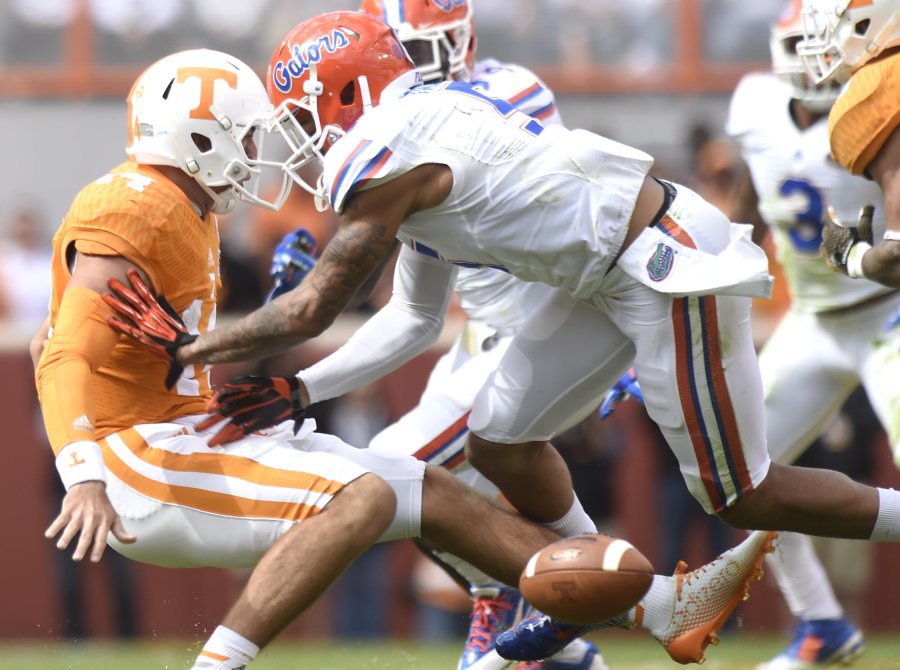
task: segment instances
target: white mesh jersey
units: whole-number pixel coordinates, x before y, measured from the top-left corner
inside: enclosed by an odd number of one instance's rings
[[[759,212],[765,222],[771,227],[779,261],[783,267],[796,311],[815,313],[853,305],[892,290],[872,282],[850,278],[831,270],[823,261],[819,251],[823,221],[829,204],[834,208],[839,220],[854,223],[862,206],[882,202],[882,197],[877,185],[865,179],[851,175],[830,158],[827,119],[823,118],[806,130],[800,130],[792,119],[789,108],[792,90],[773,74],[754,73],[743,78],[733,94],[725,130],[739,142],[759,200]],[[874,226],[876,240],[880,237],[884,229],[883,207],[876,207]]]
[[[543,298],[549,288],[545,284],[521,281],[504,271],[488,268],[463,268],[458,271],[455,287],[460,305],[470,318],[479,320],[496,329],[517,329],[527,316],[528,306]],[[492,58],[476,62],[472,72],[471,83],[473,87],[491,97],[505,100],[520,111],[542,122],[545,126],[562,124],[553,93],[532,71],[514,64],[502,63]]]
[[[412,88],[368,111],[346,136],[332,146],[325,158],[324,177],[333,210],[341,212],[349,196],[357,189],[386,182],[422,164],[446,164],[453,172],[453,189],[441,205],[410,217],[400,226],[399,239],[417,251],[465,267],[494,267],[522,279],[561,287],[578,299],[591,296],[603,279],[623,241],[637,196],[654,159],[642,152],[585,131],[570,131],[558,126],[547,127],[505,101],[488,97],[467,83],[451,82]]]

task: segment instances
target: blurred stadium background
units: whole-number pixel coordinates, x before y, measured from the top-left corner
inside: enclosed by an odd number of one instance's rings
[[[166,570],[127,563],[109,551],[99,566],[75,566],[41,536],[58,505],[60,491],[38,416],[27,343],[46,309],[49,238],[79,188],[123,160],[126,133],[124,97],[140,69],[163,55],[184,48],[211,47],[232,53],[265,72],[271,50],[292,25],[316,13],[354,7],[338,0],[0,0],[0,127],[5,128],[6,151],[0,189],[0,417],[6,466],[0,468],[0,516],[4,531],[0,585],[0,641],[31,640],[46,649],[70,639],[138,638],[201,641],[240,587],[244,575],[214,570]],[[784,0],[478,0],[474,9],[480,56],[517,62],[535,70],[555,92],[566,125],[597,131],[653,153],[659,173],[692,185],[727,212],[729,190],[741,169],[733,147],[721,135],[730,92],[744,72],[768,68],[768,34]],[[739,536],[703,514],[686,493],[663,443],[639,406],[630,402],[604,424],[592,419],[559,439],[559,446],[573,467],[581,497],[600,525],[637,543],[663,573],[681,556],[693,565],[706,561]],[[460,641],[466,627],[464,598],[423,563],[409,544],[376,547],[289,630],[284,639]],[[266,274],[271,250],[283,232],[304,224],[325,239],[335,223],[298,199],[277,216],[242,209],[223,222],[225,296],[221,309],[225,315],[251,309],[268,289]],[[822,551],[848,615],[870,633],[900,630],[898,548],[855,542],[822,542]],[[459,323],[453,318],[437,347],[375,386],[315,409],[321,426],[357,445],[414,404],[430,367]],[[888,448],[863,395],[856,395],[805,461],[841,469],[859,479],[883,485],[900,484]],[[323,338],[261,365],[272,374],[310,363],[340,344],[364,316],[386,299],[387,284],[361,313],[348,315]],[[785,633],[792,623],[781,598],[767,579],[739,613],[738,628],[747,632]],[[782,292],[756,309],[757,332],[761,343],[789,298]],[[250,367],[232,366],[219,372],[221,378]]]

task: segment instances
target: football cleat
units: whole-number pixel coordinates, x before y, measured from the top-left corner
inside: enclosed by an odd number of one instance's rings
[[[680,561],[673,578],[672,612],[669,624],[663,628],[650,630],[651,634],[664,646],[672,659],[682,664],[703,662],[705,649],[711,644],[718,644],[718,633],[736,607],[749,598],[749,589],[752,582],[762,578],[762,563],[766,553],[771,553],[777,533],[770,531],[754,531],[739,545],[723,553],[709,563],[694,571],[686,572],[686,565]],[[641,606],[638,604],[636,618],[639,624],[642,617]]]
[[[794,637],[785,650],[770,661],[757,665],[757,670],[797,670],[834,664],[849,665],[864,653],[864,642],[862,633],[844,618],[803,621],[800,622]]]
[[[457,666],[458,670],[500,670],[509,666],[509,661],[500,657],[493,649],[498,635],[512,626],[520,619],[527,604],[517,589],[505,586],[473,588],[473,605],[469,630],[463,653]]]
[[[526,661],[513,666],[513,670],[609,670],[601,654],[595,645],[580,638],[576,638],[560,652],[553,657],[543,661]]]
[[[498,654],[507,659],[526,661],[538,661],[555,656],[576,639],[595,628],[589,625],[569,624],[542,614],[538,614],[524,619],[514,628],[497,636],[495,647]]]

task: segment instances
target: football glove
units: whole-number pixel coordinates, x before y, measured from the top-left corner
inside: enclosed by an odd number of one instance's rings
[[[892,317],[888,321],[885,326],[885,330],[889,331],[896,327],[900,324],[900,309],[898,309]]]
[[[188,332],[183,321],[168,301],[162,296],[156,297],[134,269],[129,269],[127,273],[131,289],[115,278],[109,279],[108,284],[111,293],[103,293],[103,300],[116,311],[116,315],[107,318],[107,323],[117,330],[131,337],[147,347],[158,356],[170,364],[165,381],[166,389],[172,389],[185,368],[177,361],[176,355],[178,348],[194,341],[198,336]]]
[[[613,413],[621,402],[631,397],[643,404],[644,400],[634,369],[630,368],[612,387],[599,407],[598,412],[600,419],[605,419]]]
[[[242,438],[250,434],[279,424],[289,419],[294,421],[293,431],[296,435],[305,418],[305,409],[302,405],[299,383],[297,377],[267,377],[251,375],[236,378],[216,389],[206,408],[211,416],[196,425],[198,431],[207,430],[224,419],[230,419],[229,423],[219,430],[207,443],[212,447],[222,445]]]
[[[823,227],[820,251],[829,267],[836,271],[852,277],[862,277],[861,256],[873,243],[872,220],[875,206],[867,205],[861,209],[856,227],[843,226],[837,219],[832,208],[828,207],[828,215]],[[861,244],[864,245],[854,252],[854,248]]]
[[[310,271],[315,263],[318,249],[316,240],[309,231],[303,228],[298,229],[284,236],[275,249],[269,274],[273,280],[273,287],[267,297],[266,303],[296,287]]]

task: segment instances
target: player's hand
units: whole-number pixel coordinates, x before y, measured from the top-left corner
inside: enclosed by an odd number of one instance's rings
[[[871,245],[873,241],[872,228],[872,219],[874,212],[874,206],[867,205],[861,209],[856,227],[844,226],[838,221],[832,208],[828,207],[828,213],[822,232],[822,242],[820,248],[821,253],[829,267],[846,275],[850,275],[848,268],[848,261],[855,246],[861,243]]]
[[[619,404],[630,397],[634,398],[643,404],[643,396],[634,369],[630,368],[612,387],[599,407],[598,412],[601,420],[606,418],[613,413]]]
[[[127,532],[106,494],[105,483],[98,481],[85,481],[71,487],[63,499],[61,512],[45,531],[45,537],[49,539],[59,535],[56,545],[58,549],[65,550],[77,534],[78,541],[71,558],[76,561],[81,561],[90,549],[90,560],[95,563],[100,560],[107,545],[107,535],[111,531],[117,540],[128,545],[136,541],[136,537]]]
[[[296,377],[266,377],[251,375],[233,379],[217,389],[206,407],[211,416],[195,426],[198,431],[206,430],[226,418],[231,420],[208,441],[209,446],[219,446],[242,438],[250,434],[279,424],[289,419],[294,420],[294,435],[298,431],[305,417],[299,382]]]
[[[310,232],[303,228],[298,229],[284,236],[275,249],[269,274],[273,280],[273,287],[266,299],[266,303],[295,288],[311,270],[315,263],[318,250],[317,242]]]
[[[898,326],[900,326],[900,309],[898,309],[885,325],[885,330],[889,331]]]
[[[103,298],[118,314],[107,319],[108,323],[117,330],[130,336],[147,347],[170,365],[165,381],[166,388],[171,389],[183,372],[184,367],[177,360],[177,349],[194,341],[198,336],[189,333],[179,315],[163,296],[156,297],[134,269],[129,269],[127,273],[131,288],[114,278],[107,282],[112,293],[104,293]]]

